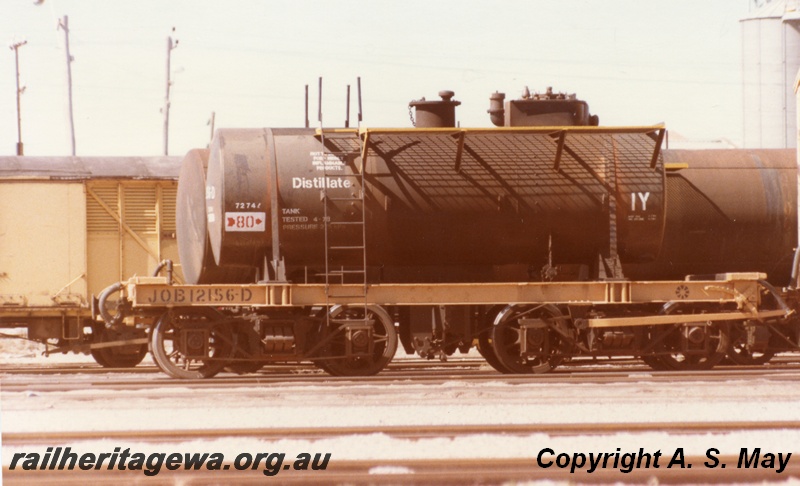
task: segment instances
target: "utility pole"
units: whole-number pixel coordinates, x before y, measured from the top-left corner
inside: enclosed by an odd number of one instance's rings
[[[18,49],[26,44],[28,41],[20,41],[22,42],[15,43],[10,46],[10,49],[14,50],[15,54],[16,80],[16,94],[17,116],[18,140],[16,148],[16,152],[18,156],[24,155],[21,130],[21,119],[20,98],[26,87],[20,87],[19,58]]]
[[[168,155],[168,143],[169,121],[170,97],[171,79],[171,51],[177,47],[178,41],[169,36],[167,39],[166,73],[166,89],[165,102],[163,110],[164,116],[164,155]]]
[[[345,128],[349,128],[350,118],[350,86],[348,83],[346,91],[346,107]]]
[[[65,33],[65,40],[67,63],[68,98],[70,128],[72,155],[76,155],[75,133],[74,128],[73,108],[72,85],[71,64],[74,60],[70,53],[68,17],[66,14],[59,22],[59,28],[63,29]]]

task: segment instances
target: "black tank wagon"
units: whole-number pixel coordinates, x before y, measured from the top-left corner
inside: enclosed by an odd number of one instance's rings
[[[477,346],[490,364],[504,373],[544,372],[575,356],[641,355],[655,369],[711,368],[727,354],[743,362],[753,362],[779,350],[796,349],[797,331],[792,308],[797,262],[792,263],[797,240],[797,165],[790,151],[662,151],[665,127],[602,127],[581,100],[551,93],[506,102],[500,93],[492,95],[489,113],[497,128],[466,129],[454,126],[456,102],[451,92],[442,92],[442,101],[415,100],[417,127],[396,129],[218,129],[209,151],[189,153],[181,176],[177,220],[180,254],[188,284],[177,284],[168,276],[135,278],[111,288],[106,295],[122,290],[130,306],[124,319],[156,319],[150,345],[157,364],[173,377],[209,377],[227,365],[242,372],[267,362],[309,360],[336,376],[378,373],[392,357],[399,340],[407,351],[431,358]],[[119,321],[101,306],[109,328]]]

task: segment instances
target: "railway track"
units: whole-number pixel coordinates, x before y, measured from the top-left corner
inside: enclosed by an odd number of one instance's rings
[[[695,468],[644,468],[625,473],[610,467],[591,473],[538,465],[536,454],[545,447],[588,453],[599,443],[606,450],[647,447],[666,451],[676,443],[717,445],[721,436],[738,446],[750,446],[762,440],[800,436],[800,416],[760,414],[756,403],[738,420],[725,420],[725,410],[739,408],[726,398],[714,403],[705,394],[748,400],[765,400],[790,407],[796,400],[793,383],[800,379],[796,363],[779,361],[767,367],[725,367],[703,372],[655,372],[633,361],[597,366],[571,364],[546,375],[503,375],[488,369],[481,360],[442,363],[398,360],[378,376],[354,379],[330,377],[312,367],[265,367],[260,373],[240,376],[230,374],[207,380],[175,380],[164,377],[152,365],[123,372],[71,372],[69,367],[42,368],[30,373],[0,371],[4,401],[4,420],[45,418],[53,410],[62,409],[78,421],[45,428],[6,427],[2,438],[5,484],[112,484],[155,481],[162,484],[264,483],[265,477],[260,470],[238,470],[230,465],[236,455],[247,451],[286,451],[292,458],[290,445],[305,451],[333,452],[326,471],[283,471],[272,480],[285,484],[459,484],[470,483],[491,484],[535,480],[591,483],[626,482],[691,483],[765,481],[800,477],[800,459],[794,459],[778,477],[772,469],[738,469],[735,451],[726,448],[718,458],[728,469],[704,468],[705,455],[687,449],[685,460]],[[68,446],[77,451],[110,452],[115,447],[147,451],[180,452],[224,450],[228,470],[162,470],[157,477],[145,477],[141,471],[100,470],[82,471],[10,471],[8,462],[15,452]],[[696,406],[707,403],[721,412],[719,416],[703,414],[666,420],[656,414],[606,415],[614,409],[639,410],[638,402],[646,396],[652,413],[674,405],[676,392]],[[350,421],[304,417],[287,423],[269,418],[287,416],[295,405],[319,411],[324,406],[334,418],[349,413]],[[597,404],[575,409],[574,421],[557,420],[552,413],[563,406],[584,402]],[[128,411],[153,406],[151,413],[120,421],[101,409]],[[399,404],[419,404],[419,415],[395,419]],[[234,422],[223,417],[245,413],[252,419]],[[391,456],[398,444],[415,452]],[[192,419],[176,423],[168,418],[179,413]],[[372,418],[357,415],[373,408]],[[745,392],[757,383],[761,392]],[[97,398],[108,405],[92,405]],[[215,404],[206,412],[203,403]],[[485,406],[487,414],[474,413]]]
[[[131,368],[105,368],[94,363],[74,364],[63,363],[45,364],[38,363],[29,365],[25,364],[0,364],[0,375],[35,374],[47,375],[52,374],[79,373],[87,374],[154,373],[163,373],[157,366],[150,364],[144,364]],[[391,373],[406,370],[428,370],[432,371],[465,368],[481,368],[490,369],[483,359],[458,359],[444,362],[416,359],[412,360],[398,360],[388,365],[381,373]],[[324,374],[321,370],[309,363],[296,365],[266,365],[259,370],[257,374],[294,374],[309,373]]]
[[[37,374],[43,375],[76,373],[89,374],[128,374],[163,373],[155,364],[141,364],[133,368],[105,368],[93,362],[77,363],[46,362],[29,363],[0,363],[0,375]],[[424,371],[431,374],[436,372],[457,369],[484,369],[498,375],[486,362],[483,358],[465,357],[455,357],[447,361],[427,360],[409,356],[391,361],[381,373],[383,375],[413,370]],[[593,372],[631,370],[642,370],[655,372],[638,359],[632,358],[619,358],[583,359],[579,358],[561,365],[550,374],[578,371]],[[719,365],[714,370],[719,371],[745,369],[800,369],[800,355],[789,355],[775,356],[768,364],[755,366]],[[290,375],[314,373],[322,374],[320,370],[309,363],[287,365],[283,364],[267,364],[256,373],[265,375],[274,374]]]
[[[132,441],[151,443],[174,443],[201,439],[206,440],[225,438],[245,438],[267,440],[287,440],[291,439],[320,440],[332,437],[359,435],[384,434],[391,437],[417,440],[438,437],[455,438],[473,435],[490,435],[522,436],[534,434],[545,434],[551,437],[581,437],[589,435],[603,435],[643,433],[695,434],[700,433],[728,433],[736,431],[800,430],[800,421],[788,420],[762,420],[758,421],[681,422],[620,422],[564,423],[488,424],[456,425],[400,425],[378,426],[284,427],[229,429],[157,430],[134,430],[59,432],[3,433],[3,445],[10,446],[61,445],[83,441],[106,440]]]
[[[616,369],[575,366],[559,368],[547,374],[521,375],[500,374],[479,362],[469,362],[444,366],[425,367],[416,363],[394,365],[378,375],[366,377],[333,377],[311,366],[301,368],[271,367],[252,374],[240,375],[225,373],[211,379],[179,380],[166,377],[154,367],[143,367],[120,373],[100,368],[92,368],[87,372],[71,368],[37,369],[27,372],[23,369],[0,370],[0,392],[53,392],[75,390],[139,390],[153,388],[232,389],[246,387],[264,387],[274,385],[310,385],[333,388],[339,387],[389,384],[405,382],[427,385],[439,385],[454,381],[474,383],[503,383],[512,385],[569,383],[602,384],[641,382],[669,382],[695,380],[710,382],[743,379],[763,379],[794,382],[800,380],[800,367],[796,364],[781,364],[757,367],[723,367],[702,371],[654,371],[645,366],[633,364]],[[30,380],[31,374],[38,377]]]

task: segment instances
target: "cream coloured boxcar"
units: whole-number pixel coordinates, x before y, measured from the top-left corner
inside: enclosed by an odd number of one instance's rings
[[[150,275],[164,259],[178,260],[175,236],[175,204],[180,157],[0,157],[0,328],[27,328],[28,339],[48,344],[49,352],[89,351],[100,365],[112,367],[136,366],[147,353],[145,329],[128,328],[124,331],[109,331],[93,315],[93,298],[110,284],[137,275]]]

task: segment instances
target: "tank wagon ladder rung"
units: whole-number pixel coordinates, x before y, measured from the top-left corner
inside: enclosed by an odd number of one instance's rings
[[[346,276],[350,275],[353,276],[361,276],[361,278],[365,278],[365,271],[361,270],[347,270],[343,269],[332,270],[327,273],[328,279],[338,279],[340,283],[344,285]],[[329,290],[327,295],[332,295]],[[324,276],[324,274],[319,274],[319,276]],[[366,297],[362,293],[361,297]]]

